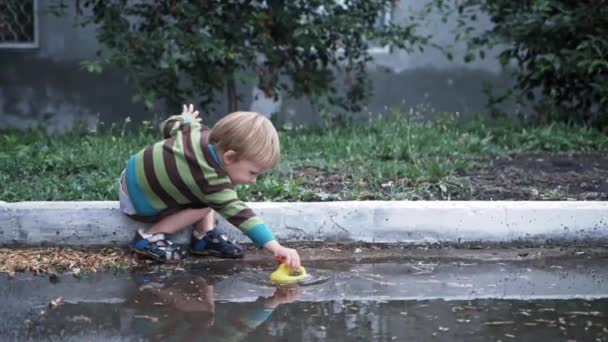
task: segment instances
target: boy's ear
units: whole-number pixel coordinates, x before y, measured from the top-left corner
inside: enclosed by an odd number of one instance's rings
[[[238,157],[236,152],[232,150],[227,150],[229,151],[224,152],[223,157],[224,163],[226,163],[230,164],[236,162],[238,159]]]

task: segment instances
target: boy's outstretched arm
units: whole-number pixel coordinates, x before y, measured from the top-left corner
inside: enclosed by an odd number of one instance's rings
[[[299,254],[295,249],[284,247],[275,239],[273,234],[269,228],[243,201],[239,200],[236,192],[233,188],[228,188],[205,196],[205,201],[210,207],[216,211],[250,238],[257,247],[262,247],[271,253],[276,257],[284,257],[286,266],[292,269],[299,269],[301,265]]]
[[[199,112],[194,110],[194,106],[191,104],[188,106],[183,104],[183,112],[179,115],[174,115],[162,122],[160,127],[164,140],[173,136],[184,127],[184,125],[200,126],[201,119],[199,116]]]
[[[294,270],[298,270],[301,266],[301,262],[300,257],[298,253],[295,249],[285,247],[281,245],[276,240],[272,240],[265,244],[264,248],[270,252],[276,257],[283,257],[285,260],[285,265],[289,268]]]

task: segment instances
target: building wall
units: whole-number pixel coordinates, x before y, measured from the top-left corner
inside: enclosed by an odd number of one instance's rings
[[[40,1],[39,15],[39,47],[31,49],[0,49],[0,129],[13,128],[23,129],[42,126],[52,133],[81,124],[91,129],[101,122],[108,126],[112,123],[121,124],[127,116],[136,121],[151,120],[153,115],[143,109],[143,105],[132,103],[133,89],[126,82],[123,69],[105,70],[103,74],[93,74],[81,69],[80,62],[85,59],[93,59],[99,47],[93,27],[74,28],[75,14],[73,8],[66,17],[58,18],[47,12],[45,6],[46,1]],[[406,111],[412,108],[423,114],[430,112],[458,112],[465,114],[484,111],[486,98],[482,90],[484,82],[501,86],[508,85],[508,78],[490,51],[486,60],[466,64],[462,62],[464,46],[456,46],[454,61],[449,61],[437,50],[428,48],[423,52],[408,53],[402,51],[374,54],[374,60],[369,67],[369,72],[374,88],[374,94],[363,112],[356,115],[363,118],[395,108]],[[243,99],[242,108],[258,110],[267,114],[277,111],[282,119],[294,125],[315,123],[319,121],[319,115],[306,99],[297,100],[284,98],[277,101],[266,99],[261,92],[250,85],[240,85],[239,91]],[[431,20],[425,29],[434,35],[436,43],[446,46],[452,43],[453,35],[450,31],[453,26],[453,18],[446,24],[438,20]],[[394,20],[405,21],[410,10],[401,2],[395,12]],[[225,113],[226,105],[220,102],[215,111],[206,115],[213,121]],[[489,25],[488,20],[478,23],[480,30]]]

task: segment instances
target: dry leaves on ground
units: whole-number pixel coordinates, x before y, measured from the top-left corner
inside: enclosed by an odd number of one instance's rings
[[[26,248],[22,249],[4,248],[0,248],[0,260],[2,260],[2,264],[0,264],[0,272],[5,272],[10,274],[16,272],[27,272],[51,274],[59,272],[73,272],[76,276],[81,272],[93,272],[102,271],[111,268],[127,268],[138,265],[137,260],[124,250],[120,248],[84,249],[51,247],[47,248]]]

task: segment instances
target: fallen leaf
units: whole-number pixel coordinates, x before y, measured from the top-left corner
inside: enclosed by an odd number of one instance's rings
[[[589,316],[601,316],[601,312],[597,311],[591,311],[587,312],[583,311],[569,311],[571,312],[567,312],[564,314],[570,315]]]
[[[145,315],[135,315],[132,317],[137,318],[139,318],[146,319],[150,321],[155,322],[155,323],[159,321],[159,318],[157,317]]]
[[[62,296],[59,297],[53,300],[49,303],[49,307],[51,308],[55,308],[63,304],[64,304],[64,300]]]
[[[69,317],[66,319],[71,322],[83,322],[90,323],[92,322],[91,318],[88,317],[83,315],[79,315],[75,316]]]
[[[490,321],[488,322],[484,322],[484,325],[493,326],[510,325],[514,324],[516,322],[512,321]]]

